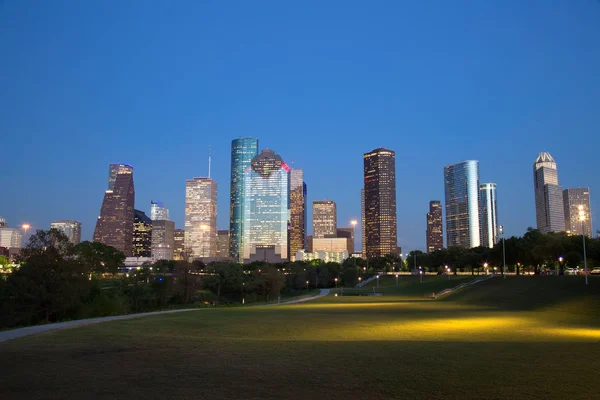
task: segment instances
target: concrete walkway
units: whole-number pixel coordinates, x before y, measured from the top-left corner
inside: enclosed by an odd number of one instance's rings
[[[155,315],[196,311],[205,310],[213,308],[193,308],[191,309],[184,309],[152,312],[105,317],[78,320],[27,327],[4,331],[0,331],[0,342],[48,331],[72,327],[76,327],[89,325],[103,322],[136,318]],[[311,300],[328,295],[331,291],[328,289],[321,289],[320,293],[314,296],[302,298],[277,304],[267,304],[267,306],[273,306],[299,303]]]

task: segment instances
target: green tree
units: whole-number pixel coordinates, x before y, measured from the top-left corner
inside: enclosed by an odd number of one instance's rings
[[[86,268],[92,272],[99,274],[106,273],[116,274],[123,265],[125,259],[125,255],[114,247],[103,244],[104,243],[84,241],[76,246],[76,253],[80,260]]]

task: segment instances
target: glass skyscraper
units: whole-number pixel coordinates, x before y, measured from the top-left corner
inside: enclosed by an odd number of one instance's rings
[[[313,238],[336,237],[337,231],[337,214],[335,201],[329,200],[315,200],[312,204],[312,212]]]
[[[534,173],[534,186],[537,228],[541,233],[545,233],[565,231],[565,219],[562,188],[559,186],[556,162],[548,152],[541,152],[535,160],[533,167]]]
[[[231,169],[230,192],[230,256],[235,260],[239,260],[242,249],[243,229],[243,215],[242,210],[244,198],[244,179],[246,170],[251,166],[251,162],[254,157],[258,155],[258,139],[252,138],[239,138],[233,140],[231,146]]]
[[[395,152],[384,148],[379,148],[364,154],[364,224],[366,257],[371,258],[398,253],[397,234],[395,163]]]
[[[579,235],[583,234],[589,237],[592,237],[592,216],[590,202],[590,188],[570,188],[563,191],[563,197],[565,221],[566,232],[570,235]],[[585,219],[582,226],[579,214],[582,210]]]
[[[161,201],[151,201],[150,214],[150,219],[154,221],[155,220],[169,220],[169,216],[168,209]]]
[[[208,177],[198,177],[186,181],[185,229],[185,249],[192,258],[212,258],[216,257],[217,219],[217,182]]]
[[[132,257],[151,257],[152,253],[151,244],[152,246],[153,225],[151,219],[142,211],[134,209],[133,238]]]
[[[492,248],[498,241],[498,231],[496,183],[484,183],[480,185],[480,230],[481,246]]]
[[[60,221],[55,221],[50,224],[50,229],[57,229],[64,233],[69,239],[73,244],[79,244],[81,240],[81,223],[77,221],[71,220],[58,220]]]
[[[429,202],[429,211],[426,215],[427,222],[426,237],[427,252],[431,253],[435,251],[443,249],[443,237],[442,210],[441,201],[434,200]]]
[[[478,161],[474,160],[469,160],[446,166],[444,169],[445,185],[446,229],[447,247],[458,246],[467,248],[480,246],[479,191],[479,168]]]
[[[93,237],[93,240],[113,247],[122,252],[127,257],[132,255],[135,192],[133,178],[133,167],[121,164],[111,164],[109,179],[109,186],[110,188],[114,166],[118,166],[116,169],[116,174],[112,188],[105,192],[100,214],[97,221]]]
[[[290,214],[289,206],[290,182],[290,169],[273,150],[265,149],[262,153],[251,160],[251,166],[244,174],[244,185],[242,215],[243,215],[242,234],[243,251],[239,259],[242,263],[257,260],[265,260],[271,262],[284,261],[288,260],[288,230]]]
[[[290,172],[290,218],[289,241],[289,246],[290,260],[294,260],[297,252],[306,247],[305,239],[306,235],[306,195],[307,197],[306,185],[303,179],[303,170],[294,168]]]

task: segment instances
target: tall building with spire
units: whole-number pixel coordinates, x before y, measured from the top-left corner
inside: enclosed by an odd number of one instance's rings
[[[534,188],[536,212],[537,229],[542,233],[558,232],[565,231],[565,219],[562,188],[559,186],[556,162],[548,152],[540,152],[533,165],[534,181]]]
[[[582,234],[591,238],[592,236],[592,218],[590,198],[590,188],[570,188],[563,191],[563,198],[565,221],[565,226],[567,234],[572,235],[582,235]],[[580,219],[580,211],[583,212],[583,225]]]
[[[111,164],[109,175],[109,189],[112,185],[112,188],[106,191],[94,232],[93,240],[114,247],[122,252],[127,256],[132,256],[133,240],[133,233],[134,211],[135,194],[133,178],[133,167],[129,165],[119,164]],[[115,169],[114,179],[114,183],[111,183]]]
[[[479,165],[477,160],[468,160],[444,167],[445,189],[446,227],[447,247],[456,246],[468,248],[481,246],[480,233],[479,202]]]
[[[497,207],[497,198],[496,183],[480,183],[479,203],[480,205],[480,234],[481,246],[493,248],[498,241],[498,230]]]
[[[245,183],[244,184],[245,173],[250,166],[253,158],[258,155],[258,139],[254,138],[239,138],[233,140],[231,146],[231,168],[230,191],[230,256],[235,260],[239,260],[243,247],[242,241],[243,237],[243,210]]]
[[[364,154],[364,204],[366,245],[366,258],[383,256],[398,253],[397,232],[396,197],[395,164],[395,152],[384,148],[379,148]]]
[[[202,258],[212,258],[216,257],[217,223],[217,182],[209,177],[198,177],[186,181],[185,227],[185,248],[191,258],[195,259]]]
[[[279,262],[288,260],[288,233],[289,219],[290,169],[285,163],[280,156],[270,149],[266,149],[252,159],[250,168],[244,173],[243,212],[243,236],[242,240],[243,250],[239,259],[242,262],[262,261]]]
[[[314,239],[323,238],[331,238],[337,236],[337,210],[335,201],[329,200],[315,200],[312,204],[312,219],[313,237]]]
[[[289,248],[290,260],[293,262],[298,251],[306,248],[306,226],[307,218],[306,207],[307,187],[304,181],[302,169],[292,168],[290,172],[290,217],[289,240]]]
[[[426,216],[427,223],[426,238],[427,252],[431,253],[434,251],[441,250],[443,246],[442,209],[441,202],[437,200],[433,200],[429,202],[429,211]]]

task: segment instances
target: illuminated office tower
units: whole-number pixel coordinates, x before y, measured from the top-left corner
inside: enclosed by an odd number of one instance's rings
[[[110,187],[114,169],[117,169],[112,186],[113,187],[105,192],[100,214],[97,221],[93,237],[93,240],[113,247],[122,252],[127,257],[132,256],[134,210],[135,194],[133,178],[133,167],[121,164],[111,164],[109,180]]]
[[[108,190],[113,190],[116,180],[118,174],[123,173],[128,171],[131,174],[133,174],[133,167],[129,165],[125,164],[114,163],[109,165],[109,173],[108,186]]]
[[[443,239],[442,208],[441,201],[434,200],[429,202],[429,211],[426,216],[427,222],[426,238],[427,252],[430,253],[443,249]]]
[[[81,240],[81,223],[77,221],[71,220],[58,220],[60,221],[55,221],[50,224],[50,229],[56,229],[64,233],[69,239],[73,244],[79,244]]]
[[[571,188],[563,190],[563,197],[565,221],[566,232],[570,235],[584,235],[592,238],[592,218],[590,202],[590,192],[589,188]],[[580,211],[583,211],[584,220],[583,223],[583,232],[582,229],[582,222],[580,219]]]
[[[152,256],[154,260],[172,260],[174,256],[175,244],[174,238],[175,232],[175,224],[173,221],[165,220],[156,220],[152,222]]]
[[[336,237],[337,229],[337,220],[336,203],[331,200],[317,200],[312,202],[312,218],[313,238]]]
[[[216,225],[217,213],[217,182],[208,177],[199,177],[186,181],[185,229],[185,247],[191,258],[195,259],[202,258],[216,257],[216,245],[217,229]]]
[[[245,173],[244,179],[243,226],[243,251],[239,261],[247,262],[258,261],[280,262],[288,260],[288,235],[289,213],[290,169],[284,162],[281,157],[268,148],[251,160],[251,166]]]
[[[479,201],[479,168],[478,161],[474,160],[469,160],[446,166],[444,169],[445,184],[446,229],[447,243],[447,247],[456,246],[468,248],[480,246]]]
[[[558,232],[565,231],[565,220],[562,188],[559,186],[556,162],[548,152],[543,152],[538,155],[533,166],[537,229],[542,233]]]
[[[395,151],[379,148],[364,154],[364,203],[366,247],[366,257],[369,258],[398,253],[397,236],[396,197],[395,166]]]
[[[152,242],[153,226],[152,222],[144,212],[134,209],[133,234],[132,257],[151,257],[152,253]]]
[[[290,258],[293,262],[298,251],[306,248],[306,244],[305,240],[306,234],[306,204],[307,188],[303,178],[303,170],[294,168],[290,172],[290,217],[289,240],[289,250]]]
[[[230,256],[235,260],[241,259],[243,232],[243,213],[242,211],[244,199],[244,180],[246,170],[250,167],[252,159],[258,154],[258,139],[252,138],[239,138],[233,140],[231,146],[231,168],[230,191]]]
[[[169,220],[169,216],[168,209],[161,201],[151,201],[150,214],[150,218],[152,221],[159,220]]]
[[[228,230],[218,230],[217,233],[216,247],[217,245],[216,256],[218,258],[229,258],[230,243],[230,236]]]
[[[0,247],[3,247],[9,249],[13,248],[18,249],[22,247],[22,240],[23,236],[19,229],[14,228],[2,227],[0,230]]]
[[[3,217],[0,216],[0,228],[7,228],[8,226],[7,222],[6,221]]]
[[[186,259],[185,254],[185,231],[182,229],[174,229],[174,241],[173,256],[173,260],[181,261]]]
[[[496,183],[484,183],[480,185],[479,201],[480,211],[480,236],[481,246],[492,248],[498,241],[498,231],[497,208],[497,198]]]

